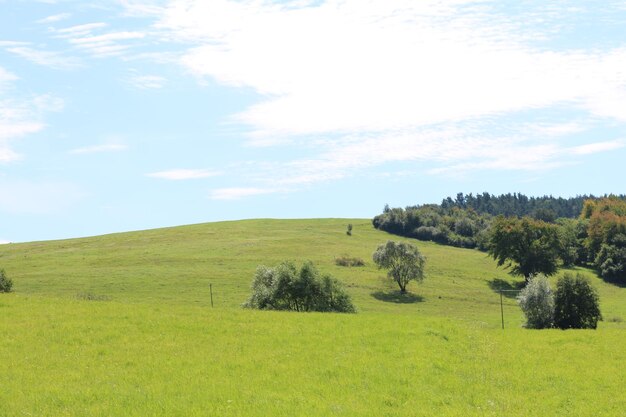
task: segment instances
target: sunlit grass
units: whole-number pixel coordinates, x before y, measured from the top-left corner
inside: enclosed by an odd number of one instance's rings
[[[625,289],[604,282],[588,270],[582,270],[599,290],[604,320],[597,331],[532,331],[521,328],[523,317],[513,297],[504,297],[506,329],[501,331],[498,288],[515,288],[517,283],[481,252],[414,241],[428,258],[424,284],[409,286],[410,294],[402,296],[369,259],[377,244],[394,237],[373,229],[368,220],[263,220],[206,224],[74,240],[0,246],[0,264],[15,281],[14,294],[0,294],[0,416],[526,416],[619,416],[626,407],[626,399],[621,393],[626,383],[626,302]],[[257,264],[274,265],[284,260],[312,260],[322,272],[330,272],[345,283],[360,313],[354,315],[250,311],[242,309]],[[359,257],[367,263],[362,267],[347,268],[334,264],[338,256]],[[215,308],[210,307],[209,283],[213,286]],[[344,234],[347,223],[354,224],[352,237]]]
[[[359,315],[282,313],[211,309],[206,307],[166,306],[90,301],[75,301],[11,295],[0,300],[3,342],[0,346],[0,416],[106,415],[111,416],[226,416],[431,415],[519,415],[616,416],[626,408],[626,398],[619,394],[626,381],[623,364],[626,359],[623,330],[573,331],[527,331],[517,328],[502,332],[445,319],[384,313]]]
[[[426,279],[419,285],[411,283],[408,288],[413,295],[398,300],[396,285],[387,280],[385,271],[378,270],[370,258],[379,243],[396,237],[374,229],[368,219],[314,219],[310,220],[259,220],[213,223],[61,241],[0,245],[0,264],[15,282],[14,288],[17,293],[75,298],[79,294],[108,297],[112,301],[210,306],[209,283],[213,286],[214,303],[217,308],[237,308],[247,299],[253,274],[259,264],[274,266],[284,260],[313,261],[321,272],[331,274],[344,281],[360,313],[385,312],[439,316],[480,323],[493,328],[500,325],[499,295],[493,290],[501,284],[511,285],[515,282],[504,270],[496,268],[495,262],[482,252],[439,245],[429,242],[413,241],[427,258]],[[626,303],[623,289],[607,283],[587,271],[599,291],[605,316],[626,319]],[[513,299],[507,297],[506,320],[513,326],[520,326],[523,318]],[[364,267],[348,268],[336,265],[335,259],[342,256],[361,258],[367,263]],[[353,236],[345,235],[347,223],[353,224]],[[626,326],[617,322],[602,322],[601,326]]]

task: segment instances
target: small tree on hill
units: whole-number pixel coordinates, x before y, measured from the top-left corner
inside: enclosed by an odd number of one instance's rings
[[[554,296],[550,288],[549,283],[545,275],[537,275],[532,277],[527,285],[521,292],[517,298],[519,304],[527,319],[526,326],[528,328],[537,329],[552,328],[554,320]]]
[[[423,255],[419,252],[418,248],[408,243],[389,241],[387,243],[379,245],[373,256],[373,260],[380,268],[388,269],[388,277],[392,278],[399,286],[401,293],[406,293],[406,286],[412,280],[420,282],[424,279],[424,271],[425,259]]]
[[[13,284],[12,280],[8,277],[7,277],[5,272],[4,269],[0,269],[0,292],[2,292],[6,293],[11,292]]]
[[[555,295],[555,316],[554,318],[556,327],[563,329],[596,329],[598,320],[602,319],[601,313],[599,307],[599,298],[596,291],[585,277],[580,274],[573,275],[567,272],[563,277],[558,280]]]

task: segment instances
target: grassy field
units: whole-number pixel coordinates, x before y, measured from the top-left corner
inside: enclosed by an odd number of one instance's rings
[[[376,246],[393,236],[374,230],[368,220],[325,219],[321,220],[257,220],[206,224],[61,241],[0,245],[0,265],[15,282],[14,293],[0,295],[0,416],[269,416],[358,416],[616,416],[625,415],[626,399],[622,394],[626,381],[626,289],[605,283],[589,271],[584,270],[599,291],[605,319],[596,331],[531,331],[520,328],[523,318],[512,297],[505,298],[506,329],[501,331],[498,287],[515,288],[516,282],[483,253],[422,242],[416,243],[427,257],[427,277],[422,285],[410,285],[411,296],[402,298],[370,260]],[[252,277],[257,264],[274,265],[285,259],[313,261],[322,272],[329,272],[345,282],[360,313],[354,315],[246,311],[238,307],[247,298]],[[367,266],[350,268],[335,266],[334,258],[344,255],[364,258]],[[215,308],[210,307],[209,283],[213,286]],[[353,237],[345,234],[347,223],[354,224]]]

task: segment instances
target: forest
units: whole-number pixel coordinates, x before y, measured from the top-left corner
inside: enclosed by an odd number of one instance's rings
[[[538,197],[529,197],[519,193],[496,195],[485,193],[475,195],[459,193],[455,198],[448,197],[439,204],[416,205],[404,208],[391,208],[386,204],[382,214],[375,216],[372,221],[375,228],[394,234],[447,245],[490,251],[494,244],[494,231],[499,225],[510,229],[523,219],[525,227],[533,229],[538,240],[548,234],[554,237],[552,244],[544,245],[554,251],[562,266],[584,265],[596,268],[602,277],[608,280],[626,282],[626,195],[607,195],[600,197],[585,195],[569,198],[548,196]]]

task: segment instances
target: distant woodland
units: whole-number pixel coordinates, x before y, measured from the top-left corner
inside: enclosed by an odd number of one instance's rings
[[[538,240],[547,234],[555,237],[552,247],[562,266],[584,265],[595,267],[603,278],[608,280],[626,282],[626,195],[607,195],[600,197],[586,195],[569,198],[563,198],[550,196],[530,197],[517,193],[496,196],[488,193],[466,195],[460,193],[454,198],[448,197],[439,204],[416,205],[403,208],[391,208],[387,205],[381,214],[374,217],[373,224],[376,228],[397,235],[435,242],[446,245],[490,251],[494,244],[494,230],[512,230],[518,227],[532,228]]]

